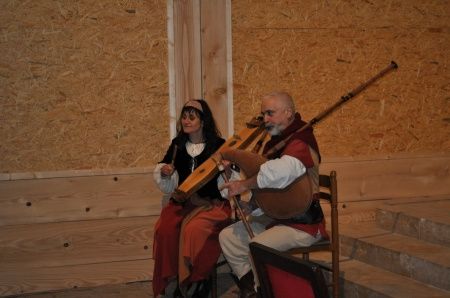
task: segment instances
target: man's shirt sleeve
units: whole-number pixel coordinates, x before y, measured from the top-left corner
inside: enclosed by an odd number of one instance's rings
[[[300,160],[295,157],[288,155],[284,155],[280,158],[269,160],[263,164],[262,164],[259,172],[257,178],[258,188],[283,188],[289,185],[296,179],[302,175],[306,173],[306,168]]]

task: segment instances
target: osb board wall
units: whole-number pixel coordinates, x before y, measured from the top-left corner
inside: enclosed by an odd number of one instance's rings
[[[362,156],[403,152],[439,152],[450,150],[450,50],[450,1],[425,2],[418,0],[405,1],[399,0],[361,1],[356,0],[338,1],[313,0],[301,1],[282,0],[278,1],[259,1],[237,0],[232,2],[233,34],[234,114],[237,129],[253,116],[259,113],[261,95],[274,90],[285,90],[292,94],[304,119],[309,120],[385,67],[393,60],[398,63],[399,69],[380,80],[317,126],[315,131],[323,155],[332,157],[341,156]]]
[[[152,252],[154,225],[159,215],[161,206],[161,194],[152,181],[153,167],[108,171],[63,171],[0,175],[0,264],[0,296],[54,290],[77,287],[91,287],[100,285],[152,279],[153,265]],[[383,156],[377,158],[325,159],[320,172],[327,174],[332,169],[337,170],[340,223],[367,221],[373,220],[376,207],[389,200],[399,200],[413,196],[417,200],[425,200],[438,196],[450,195],[450,154]]]
[[[259,113],[259,99],[262,94],[277,89],[287,90],[293,95],[305,120],[310,119],[394,60],[401,68],[387,76],[318,125],[316,132],[323,156],[362,156],[403,152],[431,153],[449,151],[449,92],[450,4],[446,1],[423,2],[418,0],[344,1],[263,1],[233,0],[232,7],[234,105],[235,131],[239,131],[245,121]],[[0,140],[0,171],[4,173],[73,169],[99,169],[130,168],[153,165],[160,159],[169,141],[167,65],[166,0],[140,1],[134,0],[112,1],[19,1],[5,0],[0,2],[1,35],[0,42]]]
[[[133,167],[149,165],[159,159],[169,140],[168,97],[166,0],[124,0],[112,1],[108,0],[54,1],[50,0],[22,1],[5,0],[0,2],[0,53],[0,155],[0,172],[46,171],[50,170]]]

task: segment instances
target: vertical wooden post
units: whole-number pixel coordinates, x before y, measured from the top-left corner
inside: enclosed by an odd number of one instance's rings
[[[233,131],[233,109],[232,86],[232,70],[231,47],[231,0],[226,0],[214,1],[204,0],[201,3],[201,29],[202,51],[202,68],[203,90],[204,97],[208,100],[218,125],[224,137],[228,137],[232,135]]]
[[[231,62],[231,0],[167,0],[168,14],[169,75],[169,96],[171,137],[175,136],[175,129],[177,117],[185,101],[192,98],[205,98],[212,110],[220,130],[225,138],[229,137],[233,132],[232,75]]]
[[[201,61],[200,22],[200,0],[167,0],[168,14],[168,35],[169,57],[169,96],[171,137],[175,136],[175,128],[178,115],[184,104],[188,100],[194,98],[202,98]]]

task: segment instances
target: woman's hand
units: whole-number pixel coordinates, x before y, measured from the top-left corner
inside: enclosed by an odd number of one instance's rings
[[[171,164],[167,164],[162,167],[160,172],[162,177],[169,177],[174,173],[175,169],[173,165]]]
[[[230,161],[226,160],[222,160],[221,162],[224,167],[224,170],[227,177],[229,179],[231,178],[232,172],[231,166],[232,164]]]

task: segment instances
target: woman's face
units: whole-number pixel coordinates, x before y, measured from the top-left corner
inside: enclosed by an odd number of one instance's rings
[[[185,111],[182,116],[181,121],[182,128],[184,133],[189,134],[193,134],[201,132],[202,126],[202,122],[198,114],[194,111]]]

